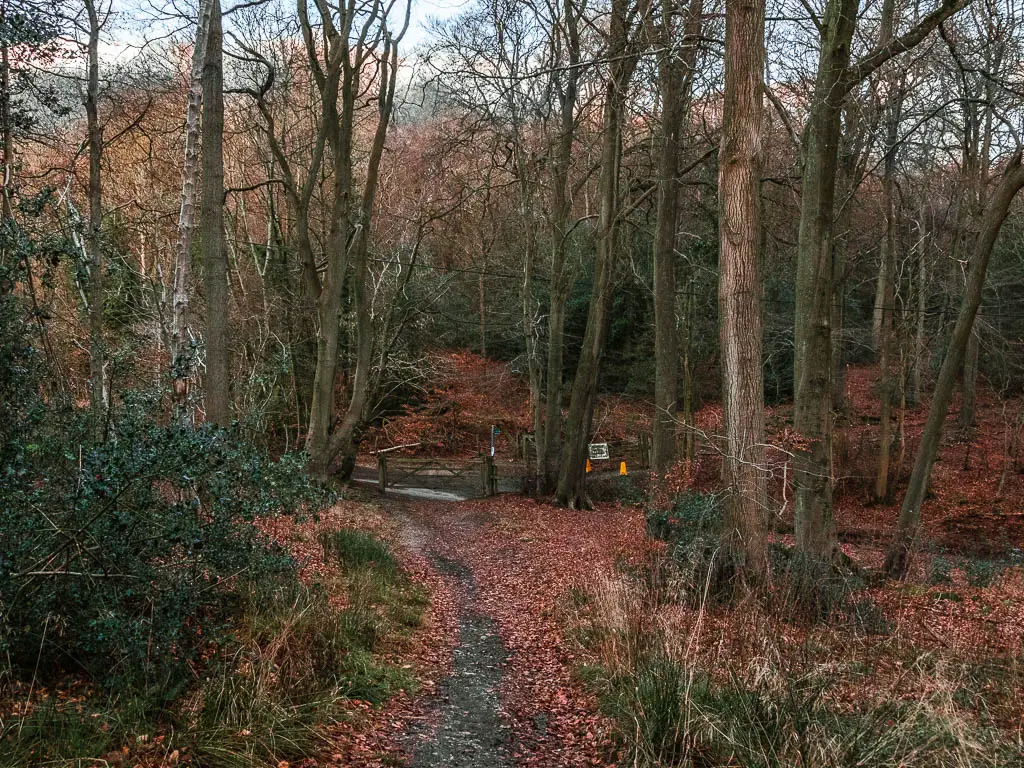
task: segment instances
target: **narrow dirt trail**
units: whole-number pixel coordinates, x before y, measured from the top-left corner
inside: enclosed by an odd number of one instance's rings
[[[501,715],[499,697],[504,665],[508,656],[493,619],[480,610],[477,588],[470,568],[456,560],[438,553],[438,544],[433,532],[410,515],[406,508],[395,506],[393,516],[400,525],[405,546],[416,554],[426,558],[452,586],[456,601],[457,627],[451,670],[427,705],[429,715],[412,726],[403,739],[407,751],[411,753],[410,768],[475,768],[512,766],[510,746],[512,738],[511,728]]]
[[[421,714],[410,721],[399,741],[410,768],[510,768],[514,766],[566,767],[612,765],[617,763],[604,721],[597,713],[597,702],[573,679],[574,652],[563,636],[559,611],[569,589],[614,571],[617,559],[643,553],[643,524],[635,511],[618,508],[596,513],[578,513],[554,509],[517,496],[457,503],[391,498],[381,504],[399,528],[402,545],[417,558],[428,562],[445,585],[446,609],[457,617],[450,623],[452,654],[446,674],[420,705]]]

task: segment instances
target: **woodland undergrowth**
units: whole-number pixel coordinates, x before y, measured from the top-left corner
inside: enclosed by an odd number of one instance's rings
[[[716,564],[719,506],[716,498],[692,494],[649,519],[649,527],[670,543],[642,566],[622,567],[616,575],[572,593],[566,619],[587,660],[576,673],[598,695],[603,713],[611,718],[633,764],[640,766],[850,767],[1003,766],[1020,764],[1024,756],[1017,692],[1024,681],[1022,654],[992,655],[984,665],[951,649],[919,648],[899,635],[856,577],[800,560],[783,548],[775,546],[773,583],[769,589],[743,595],[724,587]]]

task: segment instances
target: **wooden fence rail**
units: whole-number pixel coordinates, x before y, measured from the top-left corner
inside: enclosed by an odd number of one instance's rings
[[[496,473],[493,458],[487,455],[467,460],[428,458],[421,459],[390,457],[384,453],[378,453],[378,490],[382,495],[387,489],[414,478],[449,478],[453,480],[464,479],[464,485],[475,484],[480,490],[482,497],[495,496],[497,484]]]

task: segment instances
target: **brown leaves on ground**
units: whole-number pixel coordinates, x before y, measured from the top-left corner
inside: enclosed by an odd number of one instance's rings
[[[499,458],[511,458],[518,455],[515,445],[520,435],[532,431],[529,389],[523,376],[514,372],[509,363],[489,359],[468,351],[435,353],[428,358],[433,386],[417,403],[406,405],[402,413],[385,417],[380,425],[370,429],[363,444],[370,452],[400,446],[408,446],[399,452],[404,455],[465,457],[489,451],[491,426],[497,426],[496,453]],[[600,395],[595,409],[593,442],[609,442],[613,454],[608,463],[597,463],[598,468],[617,468],[619,460],[634,462],[640,457],[638,436],[650,432],[652,408],[648,402],[620,396]]]
[[[403,533],[398,524],[377,505],[343,501],[317,516],[298,523],[288,516],[259,522],[263,531],[286,547],[299,561],[301,578],[310,581],[323,581],[338,570],[336,564],[325,562],[319,540],[320,533],[350,528],[366,531],[388,543],[410,577],[429,591],[430,606],[411,639],[385,656],[385,660],[409,669],[416,677],[418,689],[414,694],[400,690],[380,708],[359,700],[344,701],[337,722],[329,728],[330,752],[312,765],[375,768],[400,764],[404,755],[399,739],[413,719],[424,716],[424,697],[435,691],[439,682],[449,669],[458,623],[451,586],[442,579],[423,554],[403,541]],[[331,593],[332,603],[342,608],[344,596]]]
[[[619,560],[636,561],[657,545],[646,540],[642,512],[628,507],[604,506],[595,512],[567,511],[515,496],[453,504],[404,501],[399,507],[429,533],[431,549],[470,568],[477,586],[478,608],[493,618],[510,655],[501,692],[501,706],[513,725],[517,765],[551,768],[616,764],[607,723],[598,714],[595,698],[573,679],[573,666],[579,662],[579,648],[565,638],[559,609],[572,587],[582,588],[597,578],[611,578]],[[379,709],[361,702],[348,702],[344,718],[331,729],[332,751],[321,764],[368,767],[393,765],[404,758],[403,735],[414,720],[430,717],[426,703],[449,668],[459,625],[452,583],[437,572],[424,553],[427,543],[411,541],[399,522],[374,505],[347,502],[335,506],[316,520],[298,524],[283,518],[264,528],[300,557],[304,578],[322,578],[333,566],[324,563],[317,541],[319,531],[356,526],[389,541],[412,577],[429,588],[432,600],[423,624],[396,662],[413,666],[422,688],[416,696],[400,693]]]
[[[496,620],[503,642],[511,653],[503,685],[502,704],[514,727],[517,764],[554,767],[614,764],[607,724],[597,713],[596,700],[573,679],[572,669],[579,660],[577,647],[566,639],[558,608],[573,587],[584,587],[596,578],[612,576],[618,559],[639,560],[651,546],[645,535],[642,514],[636,509],[610,505],[593,512],[568,511],[519,497],[507,496],[455,505],[421,503],[409,506],[413,515],[435,532],[439,552],[471,568],[479,595],[479,607]]]

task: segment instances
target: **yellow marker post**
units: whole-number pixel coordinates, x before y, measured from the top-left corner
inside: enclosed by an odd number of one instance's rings
[[[624,460],[620,465],[619,476],[626,476],[628,475],[626,462]]]
[[[592,466],[589,457],[586,461],[585,470],[586,473],[590,473],[592,470]]]

